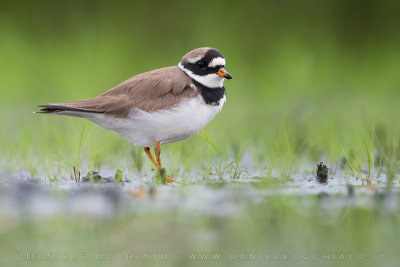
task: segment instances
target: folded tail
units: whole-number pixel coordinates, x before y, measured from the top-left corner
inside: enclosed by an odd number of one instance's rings
[[[86,100],[71,102],[64,103],[50,104],[37,106],[41,108],[40,111],[34,113],[60,113],[63,115],[69,115],[68,112],[74,113],[78,112],[87,113],[104,113],[98,102],[94,99],[89,99],[91,100]]]

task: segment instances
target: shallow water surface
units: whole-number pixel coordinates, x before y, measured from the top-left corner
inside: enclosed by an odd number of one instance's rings
[[[386,187],[385,175],[380,175],[379,179],[372,179],[372,186],[366,186],[366,183],[352,176],[345,177],[342,172],[331,173],[327,183],[322,184],[311,174],[302,175],[298,174],[291,175],[290,179],[265,177],[261,171],[247,172],[246,177],[238,179],[231,179],[227,177],[219,178],[211,176],[206,180],[195,174],[183,184],[156,185],[153,181],[152,173],[128,180],[124,179],[121,183],[115,183],[113,176],[114,171],[107,169],[100,173],[102,179],[98,182],[90,182],[87,177],[82,177],[81,182],[77,182],[69,178],[61,179],[51,182],[47,179],[32,179],[29,173],[13,173],[3,174],[1,179],[0,202],[2,216],[20,217],[37,219],[57,215],[90,215],[102,217],[108,217],[142,213],[175,210],[185,213],[201,214],[217,216],[236,216],[248,208],[267,201],[271,196],[297,196],[306,206],[308,201],[317,197],[322,205],[328,209],[336,209],[348,206],[364,206],[369,207],[375,204],[377,198],[381,197],[385,208],[394,209],[398,206],[398,193],[399,184],[396,180],[389,191]],[[272,172],[272,177],[276,177],[280,174]]]

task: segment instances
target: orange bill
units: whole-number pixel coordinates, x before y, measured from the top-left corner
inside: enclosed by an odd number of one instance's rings
[[[232,79],[231,73],[230,75],[224,68],[220,68],[217,72],[217,73],[221,78]]]

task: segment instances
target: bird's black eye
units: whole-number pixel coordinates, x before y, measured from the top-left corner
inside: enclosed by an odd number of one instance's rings
[[[198,61],[197,64],[200,68],[205,68],[206,66],[205,62],[203,61]]]

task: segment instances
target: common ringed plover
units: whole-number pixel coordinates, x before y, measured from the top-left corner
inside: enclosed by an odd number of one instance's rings
[[[187,138],[195,134],[208,124],[222,108],[226,100],[225,89],[223,85],[224,79],[232,79],[231,75],[225,71],[225,57],[215,48],[203,47],[191,51],[184,55],[178,65],[154,70],[137,75],[125,81],[104,93],[92,99],[71,102],[41,105],[39,113],[53,114],[87,118],[106,129],[115,131],[130,141],[133,145],[143,147],[145,152],[154,165],[161,171],[162,167],[160,156],[161,150],[161,144],[176,142]],[[154,146],[155,157],[151,154],[150,146]],[[167,177],[169,182],[173,181],[171,177]]]

